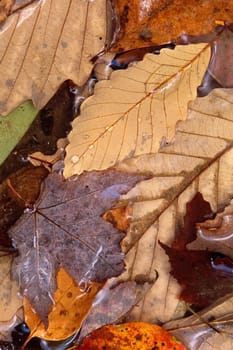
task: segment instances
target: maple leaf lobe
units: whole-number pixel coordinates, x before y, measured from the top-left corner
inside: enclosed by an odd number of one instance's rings
[[[121,172],[113,169],[102,172],[95,171],[88,173],[84,173],[80,176],[64,181],[61,175],[55,172],[49,175],[44,183],[44,188],[40,196],[40,200],[36,203],[34,212],[23,215],[9,233],[17,246],[20,254],[15,260],[13,268],[13,277],[19,282],[22,294],[27,296],[31,304],[44,322],[46,322],[49,310],[52,303],[53,294],[56,288],[56,275],[58,268],[62,267],[66,269],[78,284],[90,281],[102,282],[111,277],[119,275],[124,270],[123,254],[120,247],[120,242],[125,235],[116,229],[109,223],[102,219],[102,214],[116,204],[121,194],[125,193],[140,180],[145,178],[144,176],[134,175]]]

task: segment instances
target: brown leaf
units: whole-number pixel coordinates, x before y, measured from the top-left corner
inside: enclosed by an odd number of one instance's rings
[[[38,197],[40,191],[40,187],[42,182],[48,174],[48,170],[43,167],[34,167],[30,164],[10,175],[0,186],[0,244],[1,248],[12,248],[12,243],[7,233],[7,231],[16,221],[23,213],[26,207],[32,207],[34,203]]]
[[[197,85],[200,84],[209,61],[210,53],[210,44],[197,44],[199,45],[177,46],[174,51],[167,49],[162,50],[160,55],[147,54],[143,61],[136,64],[126,70],[116,71],[111,74],[110,80],[102,81],[96,84],[94,95],[82,103],[80,116],[74,120],[72,131],[69,135],[69,144],[66,149],[65,167],[64,176],[68,177],[74,174],[80,174],[84,170],[105,169],[119,161],[138,155],[157,152],[159,148],[166,138],[170,139],[174,133],[177,120],[186,118],[188,101],[195,98]]]
[[[59,269],[57,276],[57,289],[54,295],[54,304],[48,316],[48,328],[46,329],[40,318],[34,311],[28,299],[24,297],[24,305],[25,321],[30,329],[31,330],[30,335],[26,342],[28,342],[34,337],[44,338],[42,339],[57,341],[68,338],[68,337],[76,332],[81,326],[83,321],[86,317],[96,295],[103,285],[99,283],[90,283],[86,291],[82,290],[77,286],[72,278],[64,269]]]
[[[120,30],[117,34],[116,42],[111,49],[115,52],[133,49],[139,47],[162,44],[176,39],[184,33],[191,35],[198,35],[210,32],[215,27],[216,23],[225,21],[231,23],[232,21],[232,15],[233,5],[226,0],[222,1],[217,0],[211,1],[202,0],[197,3],[195,0],[190,0],[185,2],[181,0],[172,1],[166,0],[159,0],[155,2],[140,2],[132,0],[128,1],[124,1],[114,0],[115,9],[117,14],[120,26]]]
[[[1,311],[0,318],[0,330],[1,330],[3,323],[9,321],[14,317],[18,310],[22,306],[22,302],[18,295],[18,288],[15,282],[11,280],[11,269],[13,258],[11,255],[2,255],[0,258],[0,307]]]
[[[73,79],[79,85],[83,85],[91,72],[93,65],[90,60],[95,55],[104,48],[106,36],[106,20],[105,16],[106,10],[106,0],[98,0],[93,2],[64,0],[59,1],[53,0],[34,1],[11,15],[6,21],[1,29],[1,43],[0,54],[2,58],[0,67],[1,79],[0,90],[1,88],[0,113],[7,113],[23,101],[27,99],[32,99],[34,104],[40,109],[54,93],[62,82],[67,79]]]
[[[120,248],[120,242],[124,235],[101,218],[102,214],[116,203],[120,195],[126,192],[138,181],[145,176],[131,175],[112,169],[102,172],[85,173],[77,178],[73,178],[68,181],[64,181],[61,174],[54,172],[46,178],[39,200],[35,205],[34,209],[24,214],[9,233],[19,250],[20,256],[15,259],[13,270],[14,277],[19,283],[23,295],[29,298],[31,304],[42,320],[46,322],[48,313],[53,299],[53,294],[56,289],[55,277],[59,268],[63,266],[74,279],[78,285],[88,285],[89,281],[102,282],[111,277],[119,275],[124,270],[123,255]]]
[[[114,279],[111,279],[106,282],[106,284],[98,294],[96,299],[86,319],[83,324],[80,335],[77,341],[78,341],[88,334],[94,330],[99,328],[107,324],[115,323],[123,318],[125,319],[127,314],[131,309],[142,298],[144,294],[149,288],[149,283],[139,284],[133,281],[128,281],[114,286]]]
[[[208,94],[213,88],[225,87],[226,88],[233,87],[232,51],[233,30],[233,26],[229,25],[223,31],[220,37],[220,40],[214,40],[212,46],[212,56],[210,61],[206,72],[202,82],[201,86],[198,87],[198,92],[199,96],[204,96]]]
[[[187,203],[199,192],[203,195],[204,199],[210,203],[212,211],[216,212],[228,203],[233,196],[233,167],[232,163],[233,151],[233,132],[232,115],[233,91],[229,89],[215,89],[207,96],[196,100],[189,104],[188,119],[184,122],[178,123],[175,137],[171,143],[163,146],[157,154],[152,154],[136,157],[119,164],[121,170],[142,173],[150,173],[153,177],[138,184],[125,195],[121,197],[122,202],[129,201],[133,207],[133,215],[130,229],[123,243],[124,251],[128,252],[126,256],[126,272],[121,276],[121,280],[134,280],[138,275],[143,274],[152,278],[158,272],[158,278],[140,303],[130,313],[131,320],[140,320],[150,322],[163,322],[177,316],[178,296],[180,295],[181,289],[175,280],[169,275],[170,265],[166,255],[157,242],[161,241],[170,247],[175,238],[176,225],[184,216]]]
[[[232,237],[233,217],[233,204],[231,201],[230,205],[225,208],[223,212],[218,213],[213,220],[208,220],[202,223],[197,223],[197,239],[193,242],[187,245],[188,249],[196,250],[205,249],[212,251],[219,252],[233,258],[233,247],[232,243],[233,243]]]

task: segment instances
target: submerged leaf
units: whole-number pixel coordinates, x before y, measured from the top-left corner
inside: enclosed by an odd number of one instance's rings
[[[55,276],[59,268],[63,266],[74,279],[76,283],[86,287],[90,281],[102,282],[111,277],[119,275],[124,270],[123,255],[120,248],[120,242],[124,235],[107,222],[102,219],[101,215],[118,201],[120,194],[127,192],[136,182],[146,177],[138,175],[131,175],[112,169],[102,172],[85,173],[79,177],[64,181],[61,175],[55,172],[48,176],[44,183],[44,187],[39,200],[34,209],[24,214],[9,232],[19,250],[20,256],[15,259],[13,270],[14,277],[19,283],[23,295],[27,296],[32,306],[44,322],[46,321],[56,288]]]
[[[175,50],[163,49],[159,56],[150,54],[146,55],[143,61],[138,63],[124,71],[113,72],[109,81],[102,81],[96,84],[94,95],[89,98],[82,104],[80,117],[73,122],[73,129],[69,136],[70,143],[67,147],[67,155],[65,161],[65,177],[80,173],[84,170],[103,169],[113,165],[118,161],[138,155],[156,152],[160,148],[161,141],[164,137],[171,138],[174,133],[175,125],[178,119],[185,119],[187,112],[187,102],[196,97],[196,88],[200,83],[209,61],[210,55],[210,44],[199,44],[186,46],[177,46]]]
[[[80,345],[75,349],[80,350],[98,350],[105,349],[112,350],[116,349],[116,345],[118,350],[145,350],[149,349],[164,350],[186,350],[186,347],[169,332],[157,325],[148,324],[141,322],[136,323],[132,322],[119,325],[108,325],[93,332],[82,341]]]

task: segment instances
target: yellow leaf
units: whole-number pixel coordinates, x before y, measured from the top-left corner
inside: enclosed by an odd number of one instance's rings
[[[112,73],[109,81],[101,81],[96,86],[94,94],[84,102],[81,108],[81,115],[73,123],[73,129],[69,136],[69,143],[67,150],[64,175],[68,177],[74,174],[80,174],[83,170],[105,169],[117,162],[130,157],[143,154],[156,152],[159,148],[163,137],[170,138],[174,133],[175,126],[177,119],[186,119],[187,109],[187,102],[196,97],[196,88],[200,84],[208,63],[210,55],[210,49],[209,44],[197,44],[199,45],[177,46],[175,50],[163,49],[159,55],[147,54],[143,61],[136,64],[125,71],[117,71]]]
[[[151,322],[166,322],[174,316],[177,310],[179,296],[181,288],[170,275],[170,267],[167,256],[158,243],[158,240],[168,245],[173,242],[176,228],[181,224],[186,210],[186,205],[195,195],[199,191],[203,196],[205,200],[209,201],[214,212],[228,204],[233,195],[233,89],[215,89],[206,97],[198,98],[189,104],[188,119],[178,123],[176,134],[172,143],[161,148],[157,154],[144,155],[129,160],[118,165],[121,170],[139,173],[150,173],[154,176],[148,180],[138,183],[134,188],[121,198],[122,202],[128,202],[133,203],[133,214],[131,226],[123,245],[126,256],[126,272],[118,278],[125,280],[134,280],[139,275],[144,274],[152,279],[158,274],[157,279],[142,301],[132,311],[129,319]]]
[[[70,0],[45,0],[43,1],[35,1],[12,14],[2,26],[0,36],[0,54],[1,58],[0,69],[1,78],[0,87],[1,92],[0,107],[0,113],[6,114],[23,101],[32,98],[35,105],[39,108],[45,104],[64,80],[73,79],[77,84],[82,85],[88,77],[92,69],[91,58],[102,50],[105,42],[106,18],[102,14],[106,12],[106,0],[87,1],[79,0],[74,1]]]
[[[79,329],[83,321],[87,315],[92,305],[94,298],[103,285],[99,283],[91,283],[88,287],[86,291],[82,291],[79,286],[77,286],[71,277],[64,269],[60,269],[57,276],[57,281],[58,287],[54,296],[54,305],[48,316],[48,327],[46,330],[45,326],[38,316],[34,311],[29,301],[25,296],[24,301],[25,320],[31,331],[28,341],[33,337],[37,337],[49,340],[61,340],[67,338]]]

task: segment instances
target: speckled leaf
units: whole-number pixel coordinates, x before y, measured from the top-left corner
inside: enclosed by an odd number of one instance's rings
[[[1,77],[0,88],[1,92],[0,105],[0,113],[6,114],[26,99],[32,99],[35,106],[40,109],[54,93],[62,82],[67,79],[73,79],[79,85],[83,85],[91,72],[93,65],[90,59],[104,48],[106,34],[106,0],[89,1],[77,0],[42,0],[33,1],[14,12],[6,21],[1,28],[0,37],[0,55],[1,59],[0,70]]]
[[[43,321],[46,322],[49,309],[53,301],[53,294],[56,288],[56,271],[63,266],[79,285],[86,285],[89,281],[102,282],[110,277],[119,275],[124,270],[123,255],[120,248],[120,242],[124,234],[115,229],[111,224],[102,219],[101,215],[115,204],[119,198],[120,194],[127,192],[135,183],[144,177],[117,171],[112,168],[104,172],[97,172],[85,173],[77,178],[72,178],[68,181],[64,181],[61,175],[55,172],[48,176],[44,184],[40,199],[36,204],[34,210],[30,210],[21,217],[9,233],[19,250],[20,255],[14,260],[13,272],[14,278],[18,281],[23,295],[27,296],[31,304]]]

